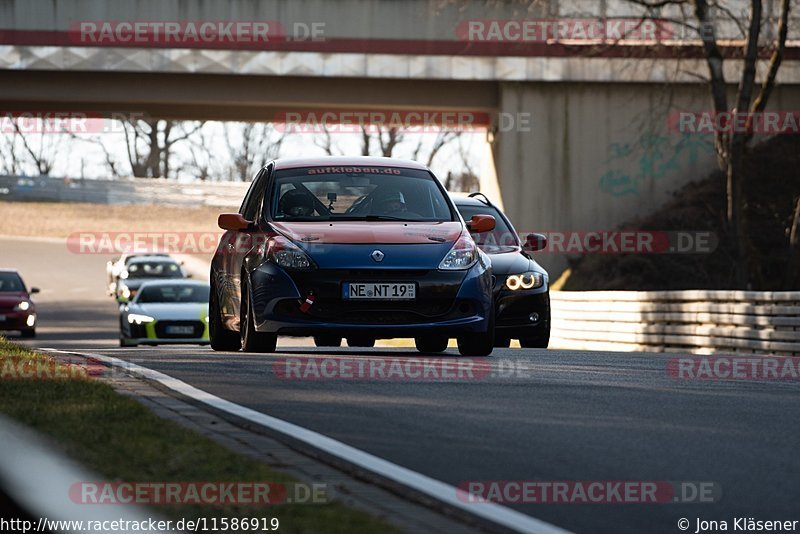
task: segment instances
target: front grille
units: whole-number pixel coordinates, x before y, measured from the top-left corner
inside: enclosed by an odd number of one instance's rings
[[[158,338],[169,339],[194,338],[201,338],[204,331],[204,324],[200,320],[196,321],[159,321],[156,325],[155,330]],[[176,326],[184,327],[188,326],[192,327],[192,333],[182,334],[167,333],[167,327]]]

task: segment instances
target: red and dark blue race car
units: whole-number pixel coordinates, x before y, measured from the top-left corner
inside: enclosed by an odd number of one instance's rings
[[[372,346],[377,338],[413,337],[421,352],[444,352],[449,338],[456,338],[461,355],[482,356],[491,354],[494,343],[494,313],[491,265],[487,255],[478,248],[470,233],[491,232],[496,222],[492,216],[477,215],[465,224],[440,182],[427,167],[413,161],[363,157],[330,157],[313,159],[275,160],[263,168],[253,181],[238,213],[219,215],[219,226],[225,230],[211,264],[209,315],[210,344],[215,350],[274,351],[278,335],[314,336],[319,345],[337,345],[346,337],[350,346]]]

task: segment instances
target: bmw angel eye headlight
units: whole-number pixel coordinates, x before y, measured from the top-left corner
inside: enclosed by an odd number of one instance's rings
[[[542,286],[544,282],[544,278],[541,272],[529,272],[521,274],[507,276],[505,286],[512,291],[538,288]]]
[[[14,308],[14,310],[19,311],[26,311],[31,308],[30,307],[30,302],[26,301],[20,301]]]
[[[286,269],[303,270],[309,270],[316,267],[306,253],[289,240],[281,236],[269,238],[266,253],[266,260]]]
[[[134,323],[138,325],[155,321],[153,317],[141,314],[132,313],[128,315],[128,322],[133,325]]]

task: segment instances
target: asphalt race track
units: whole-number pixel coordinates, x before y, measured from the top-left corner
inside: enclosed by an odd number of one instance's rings
[[[667,362],[679,355],[508,349],[494,351],[489,374],[458,379],[288,379],[282,374],[287,358],[325,357],[370,365],[421,357],[409,349],[317,349],[282,340],[277,355],[218,353],[199,347],[118,348],[116,305],[104,294],[105,256],[75,255],[59,243],[0,239],[0,266],[19,268],[28,285],[43,288],[36,300],[40,317],[39,338],[24,342],[30,346],[80,349],[115,356],[164,372],[228,400],[298,424],[449,484],[478,480],[601,481],[712,481],[722,491],[716,503],[678,504],[510,504],[512,508],[576,532],[679,532],[678,519],[689,518],[694,533],[695,519],[732,521],[739,516],[771,521],[797,519],[800,430],[797,423],[800,406],[798,382],[712,381],[678,380],[667,375]],[[450,348],[446,359],[469,365]]]

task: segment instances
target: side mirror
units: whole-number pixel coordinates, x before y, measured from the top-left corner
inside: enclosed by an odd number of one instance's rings
[[[40,293],[40,289],[37,287],[31,287],[29,294],[33,294]]]
[[[545,249],[547,246],[547,238],[544,234],[532,233],[527,235],[523,247],[524,251],[533,252]]]
[[[494,230],[496,226],[496,221],[494,217],[490,215],[473,215],[467,225],[468,230],[472,233],[482,233]]]
[[[193,278],[193,274],[190,273],[186,273],[186,278]]]
[[[235,231],[244,231],[251,227],[253,221],[248,221],[240,213],[225,213],[218,216],[218,225],[221,229]]]

